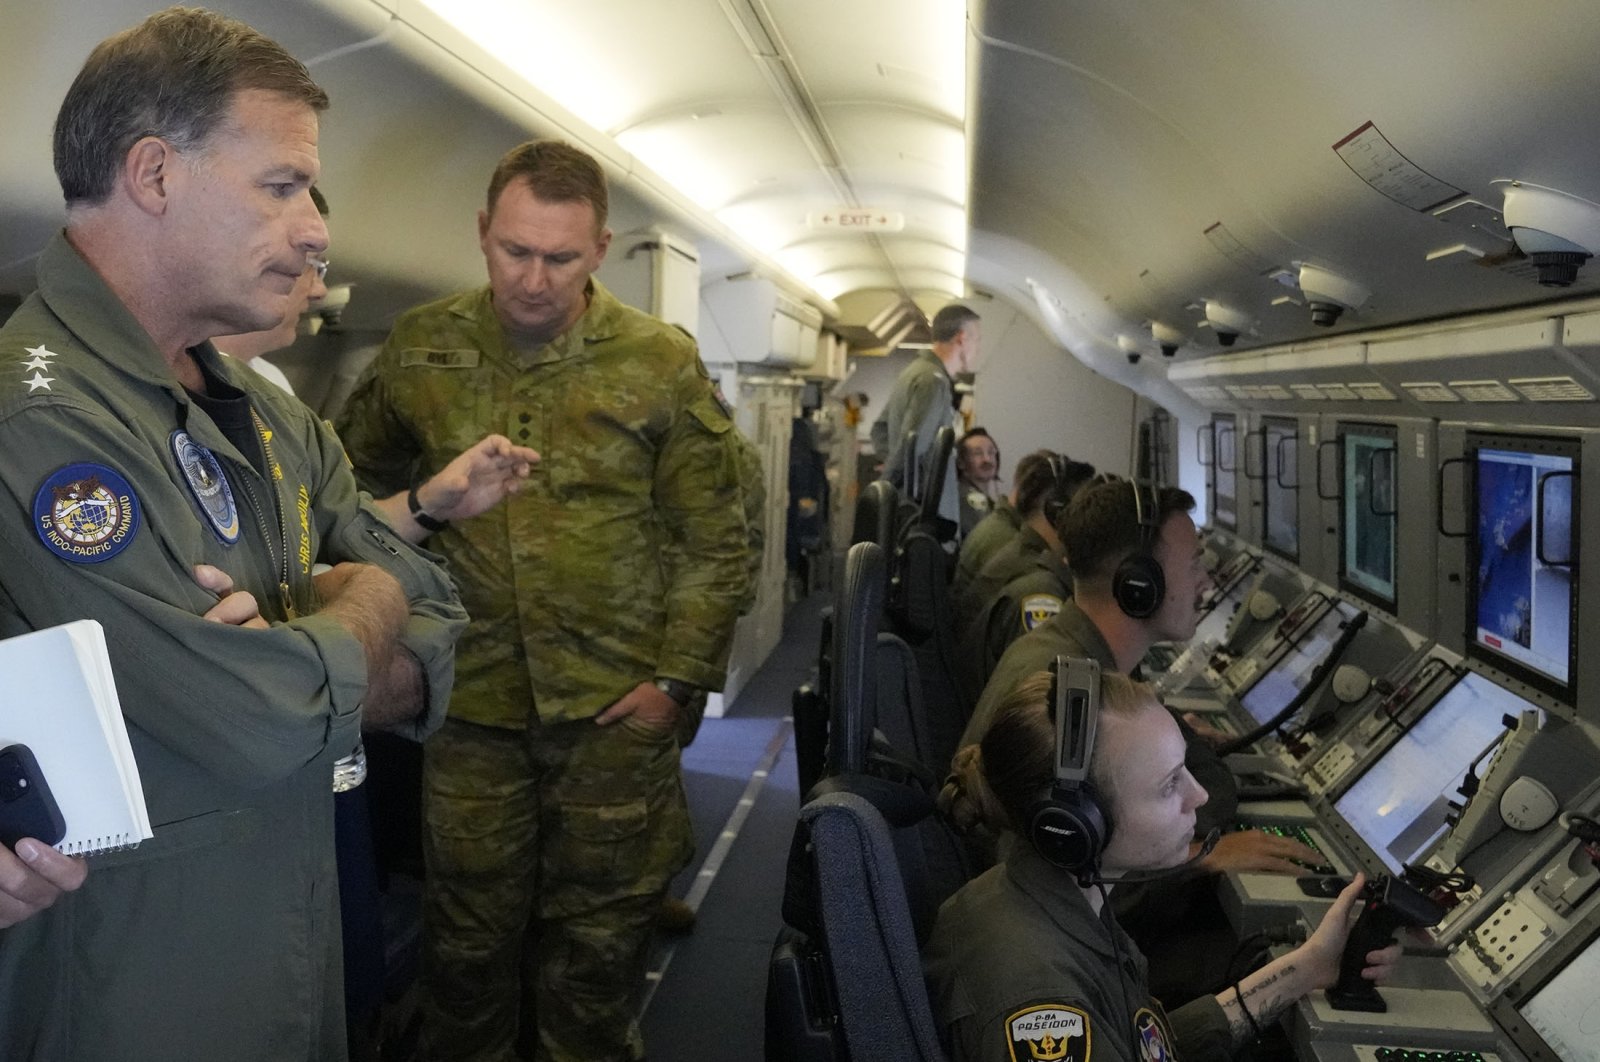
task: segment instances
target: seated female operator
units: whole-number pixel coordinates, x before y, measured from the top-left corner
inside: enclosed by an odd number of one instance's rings
[[[965,810],[1015,833],[1004,861],[967,885],[943,906],[924,953],[930,995],[943,1040],[955,1062],[1067,1059],[1122,1060],[1228,1058],[1304,994],[1333,984],[1363,883],[1359,875],[1339,896],[1307,942],[1215,996],[1204,996],[1167,1015],[1147,991],[1144,958],[1116,923],[1105,900],[1112,879],[1180,866],[1188,860],[1196,810],[1207,796],[1184,767],[1185,740],[1149,687],[1109,672],[1102,675],[1097,735],[1087,740],[1089,777],[1082,786],[1057,787],[1052,674],[1031,675],[1002,703],[977,752],[957,759],[954,800],[978,805]],[[1401,953],[1398,944],[1368,953],[1363,977],[1383,981]],[[1063,808],[1069,813],[1040,815],[1041,807]],[[1081,847],[1080,825],[1091,843]]]

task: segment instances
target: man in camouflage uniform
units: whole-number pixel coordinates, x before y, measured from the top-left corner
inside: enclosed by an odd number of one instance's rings
[[[728,646],[747,580],[746,534],[732,424],[686,334],[624,305],[592,277],[608,247],[605,179],[594,159],[567,145],[546,141],[521,145],[499,163],[478,223],[491,283],[403,315],[352,397],[339,430],[363,482],[384,495],[411,489],[407,518],[435,531],[429,544],[448,559],[473,622],[459,645],[458,682],[448,721],[424,751],[426,892],[422,1051],[427,1059],[511,1059],[518,1046],[538,1060],[643,1058],[634,1012],[651,922],[671,878],[693,852],[675,737],[685,704],[723,681]],[[430,514],[414,489],[492,427],[543,456],[520,491],[490,513],[449,527]]]

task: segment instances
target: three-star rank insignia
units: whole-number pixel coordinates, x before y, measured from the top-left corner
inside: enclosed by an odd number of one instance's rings
[[[50,386],[57,378],[45,375],[52,365],[50,359],[60,356],[41,344],[36,347],[23,348],[31,357],[21,362],[24,374],[23,382],[27,384],[29,393],[42,389],[48,392],[52,390]],[[25,375],[31,371],[32,376]]]
[[[34,497],[33,512],[35,529],[44,545],[61,558],[78,563],[99,563],[114,557],[132,543],[140,524],[140,505],[130,484],[118,471],[98,463],[73,463],[58,470],[45,479]]]
[[[1011,1062],[1089,1062],[1091,1043],[1090,1019],[1084,1010],[1061,1003],[1045,1003],[1032,1005],[1009,1016],[1004,1024]]]

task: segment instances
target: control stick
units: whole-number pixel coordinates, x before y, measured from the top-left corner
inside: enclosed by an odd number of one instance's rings
[[[1404,927],[1433,927],[1443,920],[1447,910],[1425,894],[1402,880],[1380,875],[1368,882],[1362,892],[1364,907],[1349,935],[1341,957],[1338,982],[1325,993],[1333,1009],[1369,1012],[1386,1012],[1387,1006],[1375,985],[1361,976],[1369,952],[1385,947],[1392,942],[1396,931]]]

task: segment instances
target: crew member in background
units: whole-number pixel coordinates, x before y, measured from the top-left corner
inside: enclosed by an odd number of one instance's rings
[[[287,348],[295,341],[302,317],[318,305],[327,296],[326,275],[329,265],[324,255],[311,256],[291,293],[289,307],[283,319],[273,328],[251,333],[216,337],[211,341],[219,351],[247,364],[258,374],[291,395],[295,393],[287,375],[264,356]],[[329,211],[326,199],[321,191],[313,185],[310,195],[319,213],[326,221]]]
[[[885,408],[871,428],[871,439],[875,452],[883,462],[882,476],[903,491],[906,487],[908,467],[920,468],[940,428],[948,426],[960,432],[961,421],[954,404],[954,375],[972,371],[981,343],[979,314],[961,304],[950,304],[939,310],[931,322],[932,350],[921,351],[897,377]],[[959,506],[953,461],[947,469],[939,515],[959,527]],[[907,440],[911,432],[916,432],[914,441]]]
[[[957,445],[955,459],[960,507],[960,531],[963,538],[975,528],[978,523],[992,511],[1000,495],[999,472],[999,451],[997,445],[985,428],[979,426],[971,429],[963,435]]]
[[[1022,529],[1010,542],[1001,547],[956,602],[956,622],[960,640],[956,663],[961,678],[974,704],[999,660],[1012,642],[1055,616],[1071,593],[1072,582],[1056,525],[1064,515],[1073,496],[1096,475],[1092,465],[1074,462],[1050,451],[1039,451],[1045,461],[1028,463],[1030,478],[1017,484],[1018,511],[1025,514]]]
[[[1031,474],[1033,463],[1043,460],[1044,450],[1020,458],[1014,470],[1012,491],[997,500],[992,511],[980,521],[971,533],[962,538],[951,584],[951,600],[957,600],[971,581],[999,549],[1020,531],[1022,518],[1016,507],[1018,485]]]
[[[301,404],[216,352],[209,337],[274,328],[288,315],[307,265],[327,248],[327,231],[308,191],[318,175],[318,116],[329,100],[297,60],[247,25],[195,8],[170,8],[96,46],[68,91],[54,126],[54,159],[67,207],[67,223],[38,259],[39,288],[0,330],[0,351],[16,371],[0,378],[0,569],[0,632],[15,633],[90,617],[102,624],[154,835],[134,850],[101,855],[78,893],[0,935],[0,1058],[193,1058],[341,1060],[345,1055],[330,778],[334,760],[353,749],[362,723],[425,732],[442,719],[453,681],[453,643],[467,621],[448,578],[363,504],[337,438]]]
[[[679,765],[679,726],[692,699],[723,682],[729,644],[748,581],[747,535],[733,425],[687,335],[621,303],[593,277],[610,244],[605,177],[595,159],[564,143],[540,140],[512,149],[495,169],[477,228],[490,283],[404,314],[352,395],[338,427],[360,477],[430,536],[429,545],[447,558],[473,621],[460,643],[460,681],[449,719],[424,749],[425,855],[422,1056],[431,1059],[508,1059],[515,1052],[559,1061],[643,1058],[635,1010],[650,930],[669,883],[693,852]],[[493,425],[543,455],[526,484],[492,517],[449,522],[425,489],[438,469]]]
[[[333,763],[333,780],[347,1030],[351,1059],[377,1058],[386,975],[379,875],[367,788],[368,760],[364,745],[371,741],[378,750],[393,745],[415,749],[414,743],[380,732],[358,744],[354,751]],[[310,258],[291,296],[289,308],[277,327],[257,332],[215,338],[213,344],[289,394],[295,393],[285,373],[265,357],[294,343],[302,318],[326,297],[327,258],[318,256]],[[471,447],[448,468],[479,487],[467,493],[472,505],[456,504],[451,516],[463,519],[493,505],[520,486],[539,455],[526,448],[514,447],[502,436],[490,436]],[[390,500],[389,522],[406,527],[408,541],[421,542],[412,522],[402,520]],[[323,193],[314,185],[309,192],[321,216],[326,220],[330,211]],[[406,814],[408,808],[384,806],[386,819]],[[415,803],[406,804],[414,816]],[[429,495],[440,496],[436,487]]]

